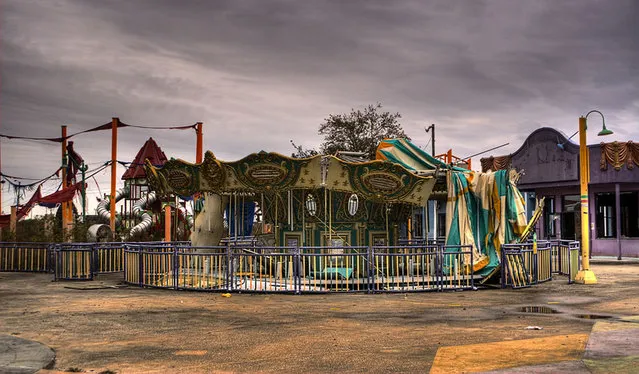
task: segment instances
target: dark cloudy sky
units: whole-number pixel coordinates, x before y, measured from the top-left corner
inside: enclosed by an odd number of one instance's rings
[[[290,139],[310,148],[318,145],[317,127],[329,113],[340,113],[379,101],[387,110],[401,112],[403,127],[418,145],[430,150],[424,125],[437,123],[437,152],[453,148],[454,153],[463,157],[509,141],[511,145],[494,152],[499,155],[516,150],[528,134],[540,126],[552,126],[570,135],[577,129],[578,117],[593,108],[605,113],[607,124],[616,134],[610,140],[639,140],[639,2],[635,0],[516,1],[512,0],[422,1],[215,1],[130,0],[114,1],[82,0],[0,0],[0,115],[1,133],[26,136],[58,136],[64,123],[71,133],[104,124],[114,116],[129,124],[156,126],[182,125],[202,121],[205,125],[204,146],[222,159],[234,160],[261,149],[290,154]],[[47,175],[59,165],[60,152],[58,144],[2,139],[2,171],[6,174],[37,178]],[[118,159],[129,162],[149,135],[154,137],[168,156],[194,160],[195,134],[191,131],[149,131],[121,129]],[[77,136],[75,149],[94,167],[110,158],[110,140],[108,132]],[[590,121],[589,141],[593,143],[601,120],[595,116]],[[4,190],[1,207],[6,211],[14,198]],[[108,173],[98,177],[103,193],[108,191]],[[99,193],[94,182],[90,193]]]

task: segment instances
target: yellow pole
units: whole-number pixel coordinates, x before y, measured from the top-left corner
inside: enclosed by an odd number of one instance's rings
[[[589,172],[589,157],[586,139],[586,133],[587,125],[585,117],[579,117],[579,124],[580,163],[581,217],[581,236],[582,268],[575,277],[575,282],[582,284],[596,284],[597,280],[594,272],[590,270],[589,257],[590,250],[589,246],[590,242],[589,219],[589,202],[588,185],[590,177]]]

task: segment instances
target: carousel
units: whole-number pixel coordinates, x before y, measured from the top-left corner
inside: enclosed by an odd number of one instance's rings
[[[512,173],[477,173],[448,164],[429,155],[406,140],[385,140],[378,147],[376,160],[358,160],[348,155],[319,155],[308,158],[292,158],[276,153],[262,151],[231,162],[218,160],[209,150],[199,165],[171,158],[161,168],[146,162],[146,175],[150,188],[162,197],[200,195],[204,199],[203,208],[196,218],[191,240],[192,255],[231,256],[232,260],[186,258],[171,281],[195,288],[223,287],[228,289],[263,290],[271,286],[278,290],[315,291],[338,290],[354,291],[369,290],[416,290],[439,289],[448,284],[453,288],[467,287],[495,270],[499,266],[498,245],[520,239],[526,228],[525,212]],[[448,211],[446,221],[447,235],[445,243],[430,243],[422,237],[412,237],[414,215],[424,212],[435,185],[445,191]]]

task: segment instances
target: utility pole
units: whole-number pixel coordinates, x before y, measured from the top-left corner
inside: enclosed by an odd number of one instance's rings
[[[86,182],[85,184],[86,170],[88,169],[83,160],[81,167],[80,167],[82,178],[82,191],[81,189],[82,197],[82,213],[83,223],[86,223]]]
[[[431,141],[432,149],[431,156],[435,157],[435,124],[431,124],[430,126],[426,127],[425,128],[425,132],[428,133],[429,133],[430,130],[432,130],[431,135]]]

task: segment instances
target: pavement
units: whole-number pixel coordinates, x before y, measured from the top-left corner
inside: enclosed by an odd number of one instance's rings
[[[635,316],[596,322],[590,334],[555,335],[549,337],[445,347],[438,349],[430,374],[451,373],[483,373],[487,374],[518,373],[548,374],[555,373],[591,374],[604,373],[634,373],[639,363],[639,316]],[[62,373],[58,371],[51,371],[55,361],[55,354],[52,349],[40,343],[10,335],[0,335],[0,373],[8,374],[45,373]]]
[[[439,348],[430,372],[431,374],[448,373],[483,373],[488,374],[511,373],[527,373],[542,374],[561,373],[584,374],[611,373],[636,373],[639,365],[639,316],[596,322],[590,334],[560,335],[543,338]]]
[[[53,367],[55,360],[55,354],[53,350],[45,345],[31,340],[25,339],[10,335],[0,335],[0,373],[9,374],[19,374],[34,373],[42,369]]]
[[[233,293],[229,298],[217,293],[148,289],[122,285],[122,274],[101,275],[89,282],[54,282],[50,274],[26,273],[0,273],[0,336],[10,340],[0,341],[0,373],[31,372],[46,374],[80,371],[87,373],[199,373],[226,372],[299,373],[389,373],[457,373],[468,372],[501,373],[636,373],[639,362],[639,266],[616,263],[612,265],[592,263],[599,282],[594,285],[569,284],[566,276],[525,289],[492,289],[459,292],[290,295]],[[50,354],[38,364],[27,364],[22,347],[43,347]],[[53,354],[55,350],[55,366],[51,367]],[[538,325],[540,330],[527,328]]]

